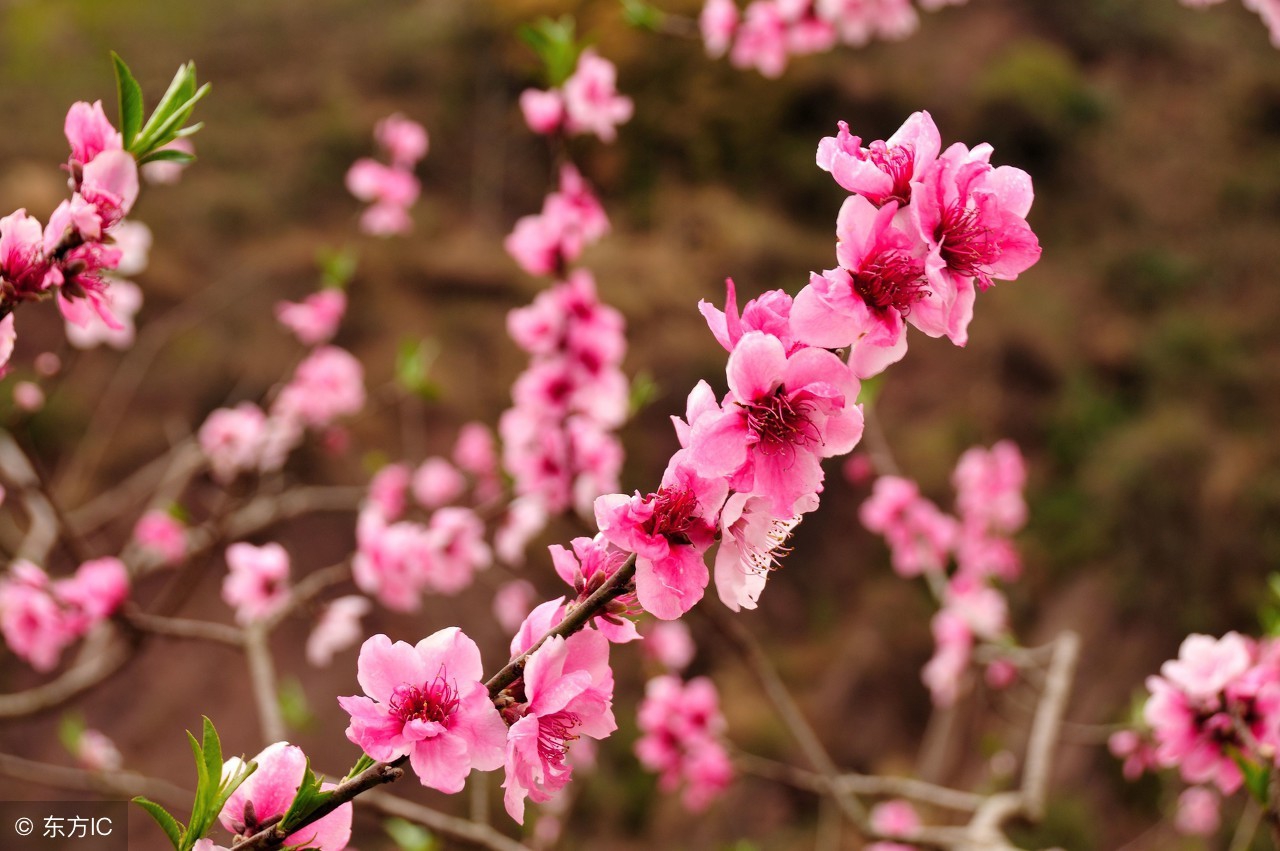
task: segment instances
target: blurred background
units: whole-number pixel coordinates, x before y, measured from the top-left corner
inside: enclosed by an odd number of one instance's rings
[[[1280,567],[1280,235],[1280,57],[1259,20],[1234,1],[1199,13],[1170,0],[985,0],[927,15],[909,40],[799,59],[775,82],[706,58],[700,42],[626,28],[616,2],[294,0],[175,3],[158,0],[5,0],[0,14],[0,210],[25,207],[42,221],[65,194],[63,116],[71,101],[102,99],[115,119],[109,49],[124,56],[153,104],[178,64],[192,58],[214,91],[198,108],[197,162],[177,186],[148,189],[134,212],[156,235],[135,350],[65,353],[69,367],[40,413],[7,417],[70,507],[111,486],[225,403],[259,398],[297,359],[296,345],[273,324],[271,305],[314,289],[321,246],[359,252],[348,317],[337,340],[365,362],[373,412],[357,421],[350,458],[305,449],[288,470],[296,480],[364,484],[371,464],[447,450],[464,420],[496,421],[524,358],[504,334],[504,315],[540,290],[500,248],[516,217],[537,211],[552,179],[548,147],[524,127],[515,99],[541,80],[534,56],[513,31],[538,16],[568,13],[619,69],[619,90],[635,99],[635,116],[612,146],[575,138],[571,152],[605,204],[615,231],[585,255],[604,299],[626,313],[630,343],[627,371],[655,376],[658,394],[626,430],[625,490],[651,488],[676,442],[667,420],[699,377],[722,389],[724,357],[695,309],[699,297],[721,303],[726,275],[746,298],[775,287],[797,292],[811,271],[834,266],[834,220],[845,192],[813,164],[816,142],[844,119],[864,139],[887,138],[913,110],[930,110],[946,144],[992,142],[995,162],[1028,170],[1038,197],[1029,219],[1044,248],[1038,266],[980,296],[967,348],[913,334],[910,355],[887,373],[876,412],[900,468],[940,505],[950,505],[949,471],[964,448],[1012,437],[1029,459],[1031,524],[1019,538],[1026,574],[1010,591],[1018,634],[1035,644],[1070,626],[1084,634],[1084,657],[1054,773],[1048,819],[1018,840],[1070,849],[1199,847],[1150,828],[1177,790],[1150,778],[1128,785],[1102,743],[1106,725],[1126,718],[1134,692],[1189,632],[1256,631],[1268,573]],[[918,673],[932,651],[925,590],[892,575],[884,545],[854,519],[867,490],[830,471],[822,509],[797,531],[794,551],[745,622],[762,639],[840,765],[863,771],[912,772],[932,713]],[[812,795],[745,777],[703,817],[689,817],[630,756],[640,654],[618,650],[620,732],[602,748],[597,773],[578,777],[565,847],[810,848],[820,812]],[[125,674],[90,694],[76,709],[117,741],[130,768],[193,786],[183,732],[209,714],[231,753],[261,748],[241,660],[215,646],[154,643]],[[355,235],[359,205],[342,186],[348,164],[371,152],[374,121],[399,110],[432,133],[413,235],[387,241]],[[276,656],[300,706],[293,737],[323,770],[339,774],[356,759],[333,695],[356,693],[353,650],[318,673],[300,659],[308,622],[294,620],[276,634]],[[956,715],[936,780],[978,790],[999,784],[1003,751],[1021,752],[1034,696],[978,691]],[[692,672],[715,676],[736,745],[767,757],[798,758],[747,674],[705,621],[691,619],[701,647]],[[461,621],[495,668],[506,643],[488,615],[496,571],[457,600],[429,600],[417,617],[370,616],[366,629],[409,640]],[[438,400],[411,410],[379,401],[403,338],[435,339]],[[354,516],[335,512],[282,528],[298,573],[337,561],[352,548]],[[0,727],[0,750],[62,763],[52,714]],[[54,309],[22,310],[17,373],[63,336]],[[139,378],[117,427],[101,431],[100,402],[123,370]],[[185,614],[231,621],[218,595],[221,569],[204,578]],[[541,544],[523,572],[548,595],[560,593]],[[390,848],[370,815],[358,813],[355,845]],[[0,685],[11,692],[39,680],[6,655]],[[100,555],[118,552],[133,515],[93,539]],[[0,798],[60,797],[23,782],[0,779]],[[395,791],[461,813],[466,805],[401,783]],[[133,813],[136,848],[160,847],[160,832]],[[662,0],[661,9],[696,17],[697,0]],[[581,532],[565,523],[542,544]]]

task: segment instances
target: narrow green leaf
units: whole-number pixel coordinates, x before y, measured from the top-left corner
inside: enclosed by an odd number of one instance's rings
[[[190,116],[196,103],[206,95],[211,88],[211,84],[206,83],[189,99],[174,109],[150,130],[151,121],[140,133],[136,145],[135,154],[144,155],[154,149],[161,147],[176,138],[176,134],[183,124]],[[153,121],[159,113],[158,108],[152,117]]]
[[[1229,752],[1233,760],[1238,766],[1243,774],[1245,787],[1258,803],[1265,807],[1267,805],[1270,779],[1270,767],[1256,763],[1246,757],[1237,748],[1231,747]]]
[[[345,779],[350,779],[354,777],[375,764],[375,760],[366,754],[362,754],[347,774]]]
[[[118,54],[111,52],[117,84],[119,116],[124,146],[125,150],[132,150],[132,144],[141,127],[144,108],[141,89],[126,64]]]
[[[132,798],[132,802],[144,809],[161,827],[175,849],[180,849],[183,843],[185,829],[179,822],[160,805],[141,796]]]
[[[214,726],[209,717],[203,717],[203,747],[205,767],[205,774],[214,790],[221,786],[221,778],[223,762],[220,739]]]
[[[179,67],[166,91],[141,130],[140,135],[144,137],[150,135],[158,124],[168,118],[173,112],[176,105],[190,98],[190,92],[193,87],[194,67],[191,62]]]
[[[205,126],[203,122],[198,122],[188,126],[174,133],[174,139],[191,137]]]
[[[216,793],[211,810],[215,816],[222,811],[227,801],[240,785],[251,775],[255,772],[258,766],[256,762],[244,762],[242,757],[239,770],[223,779]]]
[[[621,0],[625,20],[628,25],[636,28],[657,32],[660,28],[665,14],[658,9],[640,0]]]
[[[79,752],[81,738],[86,728],[83,717],[79,713],[71,712],[63,715],[59,721],[58,736],[60,741],[66,750],[74,756]]]
[[[195,161],[196,157],[186,152],[173,149],[157,149],[137,159],[139,165],[151,162],[160,161],[165,161],[176,162],[183,165],[189,164]]]

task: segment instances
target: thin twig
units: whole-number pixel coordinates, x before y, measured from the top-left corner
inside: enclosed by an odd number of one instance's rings
[[[244,648],[249,667],[252,689],[264,738],[269,743],[282,741],[285,737],[285,728],[275,684],[276,680],[273,661],[268,643],[268,634],[261,624],[253,624],[244,630]]]
[[[245,648],[245,636],[243,630],[225,624],[189,619],[159,616],[140,611],[129,605],[119,615],[133,627],[142,632],[168,637],[207,641],[237,648]]]
[[[189,806],[194,796],[191,792],[166,781],[123,770],[88,770],[39,762],[7,754],[0,754],[0,774],[19,780],[77,792],[95,792],[126,798],[142,795],[153,800],[178,806]]]
[[[527,847],[513,840],[487,825],[448,815],[421,805],[381,792],[370,792],[362,797],[362,801],[383,814],[400,818],[422,825],[435,832],[461,842],[495,851],[530,851]]]

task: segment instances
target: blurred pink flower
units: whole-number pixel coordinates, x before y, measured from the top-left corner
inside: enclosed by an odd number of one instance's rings
[[[311,632],[306,643],[306,656],[309,663],[318,667],[328,666],[335,654],[355,644],[361,637],[360,619],[371,611],[372,605],[368,599],[359,595],[349,595],[332,600],[326,605]]]
[[[148,510],[138,521],[133,530],[133,540],[141,548],[151,553],[163,563],[172,566],[182,562],[186,554],[187,542],[185,525],[166,511],[156,510]]]
[[[229,571],[223,582],[222,595],[225,602],[235,610],[237,622],[247,624],[270,617],[287,602],[289,596],[288,581],[290,566],[289,556],[281,545],[273,542],[260,547],[241,542],[228,546],[225,556]]]
[[[307,296],[299,303],[283,301],[276,303],[275,312],[277,320],[292,332],[303,345],[312,346],[329,341],[334,335],[347,308],[347,297],[343,290],[336,288],[326,288]]]

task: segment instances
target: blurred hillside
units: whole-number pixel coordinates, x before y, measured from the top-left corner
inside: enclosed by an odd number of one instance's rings
[[[1267,573],[1280,568],[1280,236],[1280,58],[1257,19],[1232,2],[1198,14],[1171,0],[982,0],[927,16],[910,40],[799,60],[776,82],[706,59],[698,42],[626,29],[616,2],[297,0],[173,3],[156,0],[4,0],[0,15],[0,210],[24,207],[43,221],[64,193],[62,118],[72,100],[115,100],[107,51],[125,56],[153,102],[176,67],[190,57],[215,89],[200,107],[199,160],[177,186],[148,189],[134,214],[156,233],[140,327],[163,322],[165,334],[118,430],[84,433],[118,366],[142,360],[101,350],[75,356],[69,378],[22,431],[73,506],[145,461],[216,406],[262,394],[296,354],[271,320],[270,305],[313,288],[317,247],[353,246],[361,254],[341,343],[361,355],[375,390],[391,378],[398,340],[429,335],[441,348],[433,373],[443,393],[418,425],[369,416],[357,425],[358,445],[416,457],[447,447],[459,422],[497,419],[523,361],[504,333],[504,314],[539,290],[500,249],[515,218],[537,210],[551,174],[547,147],[524,128],[515,98],[538,79],[532,53],[513,36],[518,23],[569,12],[619,66],[619,89],[635,98],[636,113],[613,146],[575,139],[573,153],[609,210],[615,232],[586,255],[604,297],[628,316],[628,372],[656,375],[661,392],[627,431],[627,490],[653,483],[676,443],[667,420],[699,377],[721,388],[724,357],[696,313],[696,299],[723,300],[722,279],[733,276],[744,298],[778,286],[796,292],[812,271],[834,266],[834,218],[845,193],[813,163],[815,145],[843,119],[864,139],[887,138],[911,111],[929,109],[948,142],[992,142],[996,161],[1030,171],[1038,193],[1030,219],[1045,250],[1037,267],[981,296],[967,349],[913,335],[910,356],[888,373],[876,412],[900,466],[942,505],[951,502],[947,475],[963,448],[1011,436],[1022,446],[1032,472],[1032,525],[1021,537],[1027,576],[1013,591],[1016,618],[1029,642],[1071,625],[1086,637],[1080,687],[1068,717],[1087,724],[1119,721],[1134,691],[1188,632],[1254,631]],[[930,714],[917,672],[931,651],[925,600],[889,571],[885,549],[852,520],[863,496],[832,471],[822,512],[807,522],[749,625],[765,638],[841,764],[858,769],[909,769]],[[691,820],[649,786],[622,786],[630,745],[623,734],[605,750],[601,777],[584,784],[568,847],[726,847],[743,838],[762,848],[807,847],[818,815],[812,798],[746,779],[706,817]],[[1118,848],[1158,817],[1158,785],[1127,786],[1090,729],[1063,745],[1050,820],[1028,842],[1074,849]],[[347,165],[370,151],[372,123],[393,110],[425,123],[432,136],[413,236],[389,242],[354,236],[357,205],[341,184]],[[112,683],[97,700],[126,753],[146,756],[141,770],[186,779],[180,735],[198,710],[240,718],[252,739],[247,701],[204,691],[192,672],[223,657],[196,647],[166,692],[139,708],[132,683]],[[788,743],[709,629],[694,625],[709,641],[698,663],[726,690],[732,737],[748,750],[781,757]],[[990,779],[987,757],[1007,744],[992,737],[1028,715],[1014,699],[988,702],[955,721],[958,736],[942,780],[980,785]],[[332,698],[355,687],[349,657],[318,677],[302,671],[318,722],[300,740],[335,768],[350,756]],[[316,566],[336,560],[352,538],[348,517],[301,527],[316,540]],[[51,309],[21,315],[19,361],[61,335]],[[456,620],[457,606],[440,600],[419,620],[384,617],[370,627],[418,634]],[[293,470],[298,477],[363,483],[360,464],[311,456]],[[54,718],[0,729],[3,749],[50,739]],[[68,447],[86,440],[102,463],[68,467]],[[662,8],[695,16],[696,0],[664,0]],[[460,604],[484,618],[483,588]],[[552,589],[536,551],[529,570]],[[6,671],[4,691],[21,685],[23,674]],[[494,626],[485,659],[501,655]]]

